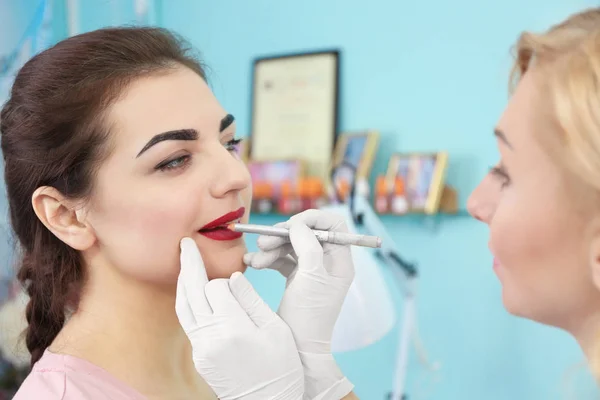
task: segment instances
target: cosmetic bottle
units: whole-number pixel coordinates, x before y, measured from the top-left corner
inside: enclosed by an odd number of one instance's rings
[[[273,193],[273,186],[271,182],[267,182],[262,183],[261,193],[262,195],[259,201],[258,208],[258,212],[264,214],[268,213],[272,213],[274,208]]]
[[[345,202],[349,199],[348,198],[350,191],[350,185],[346,179],[340,179],[337,184],[337,193],[340,200],[340,201]]]
[[[320,178],[316,178],[315,187],[315,191],[317,198],[315,202],[315,208],[317,208],[318,209],[327,205],[328,201],[327,194],[326,196],[325,186],[323,182]]]
[[[289,199],[289,209],[291,214],[295,214],[301,211],[301,200],[299,196],[300,179],[298,179],[294,182],[291,182],[291,191]]]
[[[390,200],[390,196],[387,188],[387,184],[385,176],[378,176],[376,182],[375,199],[375,208],[376,212],[382,214],[390,212],[390,206],[389,204]]]
[[[308,186],[309,208],[314,209],[319,209],[327,203],[324,191],[323,184],[320,178],[316,177],[312,177],[308,179]]]
[[[284,180],[281,185],[280,190],[280,195],[278,201],[277,211],[281,214],[287,215],[293,212],[292,204],[293,200],[292,195],[293,197],[293,188],[291,182],[288,180]]]
[[[262,194],[263,195],[261,191],[262,187],[262,182],[260,181],[255,181],[252,186],[252,195],[251,212],[254,213],[258,213],[259,211],[259,203],[262,198]]]
[[[408,209],[408,202],[405,193],[405,187],[403,179],[397,176],[394,183],[394,192],[391,203],[392,212],[396,214],[403,214],[407,213]]]
[[[355,185],[354,191],[355,191],[354,195],[357,196],[368,199],[370,197],[371,189],[368,180],[362,177],[357,177],[354,185]]]
[[[298,189],[297,193],[299,202],[299,211],[303,211],[311,208],[310,189],[310,182],[309,178],[303,177],[298,180]]]

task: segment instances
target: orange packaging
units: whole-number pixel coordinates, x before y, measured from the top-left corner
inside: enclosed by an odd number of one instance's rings
[[[309,202],[309,208],[319,209],[325,202],[324,193],[324,187],[322,182],[320,178],[316,177],[312,177],[307,180],[308,182],[308,189],[307,187]]]
[[[389,212],[389,199],[387,186],[387,182],[385,176],[379,176],[376,181],[375,200],[375,206],[376,212],[381,213],[385,213]]]
[[[261,182],[259,181],[255,181],[257,182],[253,182],[252,187],[252,194],[253,198],[255,198],[259,197],[260,193],[260,188]]]
[[[405,190],[403,178],[397,177],[395,178],[394,189],[394,194],[397,195],[403,195],[405,194]]]
[[[252,190],[252,197],[253,195],[251,209],[254,212],[258,212],[259,205],[259,201],[264,197],[263,182],[259,181],[253,183]]]
[[[269,213],[273,211],[273,192],[274,192],[272,184],[269,182],[261,183],[259,190],[260,197],[258,199],[258,213]]]
[[[265,182],[263,185],[263,190],[262,188],[263,193],[263,197],[268,199],[271,200],[273,199],[273,195],[274,191],[273,184],[269,182]]]
[[[309,178],[299,178],[297,188],[297,192],[299,203],[299,211],[303,211],[310,208],[310,185]]]
[[[283,214],[290,214],[294,212],[294,206],[293,208],[294,200],[294,196],[295,196],[292,183],[288,180],[284,180],[281,185],[280,192],[280,197],[278,203],[278,211]]]
[[[273,201],[272,197],[273,193],[273,188],[271,183],[262,181],[258,181],[253,186],[253,195],[252,206],[251,208],[253,212],[262,213],[269,213],[273,211]]]
[[[349,194],[350,190],[350,186],[348,182],[344,179],[338,183],[338,194],[341,200],[344,201],[346,200]]]

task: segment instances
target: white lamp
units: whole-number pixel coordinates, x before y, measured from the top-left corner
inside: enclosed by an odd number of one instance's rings
[[[390,332],[395,322],[395,311],[390,295],[373,252],[369,249],[353,245],[351,249],[355,271],[355,278],[349,290],[334,329],[332,340],[332,352],[342,352],[356,350],[371,345]],[[335,204],[322,207],[323,210],[341,215],[346,221],[350,232],[358,232],[357,228],[350,213],[349,207],[345,204]]]
[[[334,329],[332,340],[332,351],[339,352],[359,349],[372,344],[390,332],[395,322],[395,312],[388,289],[379,269],[381,263],[376,259],[373,249],[354,246],[351,248],[355,270],[355,278],[343,305],[341,312]],[[360,179],[353,187],[346,203],[327,205],[320,209],[340,214],[345,218],[350,232],[359,233],[358,222],[370,234],[380,236],[383,242],[379,254],[391,268],[394,275],[403,289],[404,299],[401,330],[400,329],[391,400],[406,400],[405,381],[410,340],[417,339],[416,321],[415,286],[417,278],[417,269],[400,258],[396,245],[368,201],[368,184]],[[335,177],[348,172],[354,177],[354,167],[344,163],[332,174],[334,183]],[[437,363],[431,364],[425,360],[431,370],[439,369]]]

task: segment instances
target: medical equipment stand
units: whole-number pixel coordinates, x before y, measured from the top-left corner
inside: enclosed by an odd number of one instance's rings
[[[358,190],[351,190],[350,203],[350,211],[357,226],[362,226],[371,234],[382,238],[382,246],[379,250],[379,255],[387,264],[392,266],[392,272],[400,284],[404,283],[404,310],[395,365],[393,388],[392,393],[388,396],[388,400],[408,400],[405,385],[410,341],[414,332],[416,304],[415,299],[415,289],[417,277],[417,271],[416,266],[405,261],[399,256],[394,242],[388,234],[383,224],[368,202],[366,196],[357,194]]]
[[[416,286],[418,273],[416,265],[403,260],[400,256],[395,243],[388,234],[386,229],[381,220],[375,212],[368,201],[369,193],[367,181],[356,179],[356,167],[347,161],[343,161],[331,170],[331,178],[334,188],[334,195],[332,201],[342,201],[335,188],[336,176],[341,172],[346,172],[345,178],[349,177],[352,183],[348,197],[349,211],[357,227],[362,227],[372,235],[379,236],[382,240],[382,245],[377,254],[387,264],[391,266],[391,270],[403,291],[404,298],[403,317],[400,333],[394,371],[394,378],[392,391],[388,396],[388,400],[409,400],[405,388],[410,340],[416,338]]]

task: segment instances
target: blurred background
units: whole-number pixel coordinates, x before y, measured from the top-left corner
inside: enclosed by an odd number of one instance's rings
[[[493,272],[486,227],[470,218],[465,211],[466,198],[498,157],[492,130],[507,100],[508,76],[511,64],[510,48],[522,30],[541,30],[583,8],[599,5],[593,0],[511,0],[488,2],[472,0],[407,2],[387,0],[305,0],[301,1],[183,0],[0,0],[0,101],[5,101],[12,75],[27,58],[67,36],[107,26],[139,24],[161,26],[174,30],[192,43],[209,67],[209,82],[224,108],[235,115],[240,138],[252,134],[253,70],[256,59],[334,49],[339,52],[339,78],[336,134],[375,132],[378,142],[366,175],[372,194],[410,195],[408,190],[378,188],[395,154],[444,153],[447,158],[437,190],[451,188],[433,212],[381,212],[380,218],[388,233],[397,242],[399,254],[419,267],[416,323],[423,348],[436,364],[434,370],[421,362],[419,347],[410,345],[405,383],[408,399],[464,400],[594,398],[593,382],[587,374],[583,355],[572,338],[563,332],[509,316],[502,306],[501,288]],[[390,267],[382,264],[377,267],[391,297],[396,318],[392,328],[368,346],[335,354],[343,371],[356,386],[356,395],[365,400],[385,399],[392,389],[405,298]],[[275,273],[248,271],[249,278],[263,297],[275,309],[284,290],[283,279]],[[9,301],[12,275],[10,240],[7,236],[0,241],[0,301]],[[250,222],[272,224],[287,219],[283,212],[257,209]],[[18,371],[6,362],[1,364],[3,377],[0,384],[8,387],[18,380]],[[6,216],[6,202],[1,198],[2,216]],[[255,249],[251,236],[247,246]]]

